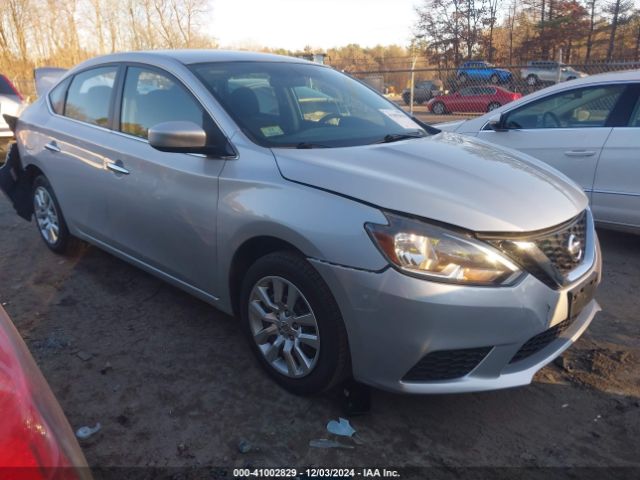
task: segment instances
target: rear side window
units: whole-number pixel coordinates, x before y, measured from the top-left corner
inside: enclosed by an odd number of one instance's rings
[[[68,92],[65,106],[64,115],[71,118],[91,124],[104,127],[108,127],[110,106],[117,70],[117,66],[96,68],[77,74],[71,82]]]
[[[154,70],[137,67],[128,67],[126,76],[121,109],[120,131],[146,139],[150,128],[160,123],[174,121],[190,121],[201,127],[206,131],[211,131],[212,122],[201,106],[185,88],[170,76]]]
[[[67,91],[71,78],[68,78],[52,89],[49,94],[49,98],[51,106],[53,110],[56,114],[63,115],[64,113],[64,105]]]

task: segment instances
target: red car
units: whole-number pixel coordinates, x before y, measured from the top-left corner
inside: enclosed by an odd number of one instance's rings
[[[432,113],[440,115],[453,112],[479,112],[484,113],[495,109],[505,104],[522,97],[523,94],[511,92],[503,88],[496,86],[472,86],[463,88],[456,92],[451,94],[438,96],[430,100],[426,105]]]
[[[91,475],[77,441],[58,403],[20,336],[2,307],[0,305],[0,478],[24,480],[80,480],[91,479]]]

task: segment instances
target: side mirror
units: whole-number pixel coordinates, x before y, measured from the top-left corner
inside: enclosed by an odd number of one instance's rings
[[[497,132],[504,132],[508,131],[505,120],[506,120],[504,116],[500,114],[491,117],[487,123],[488,127]]]
[[[205,131],[195,123],[186,121],[172,121],[158,124],[150,128],[148,132],[148,140],[150,145],[157,150],[165,152],[194,153],[206,153],[207,149],[207,136]]]

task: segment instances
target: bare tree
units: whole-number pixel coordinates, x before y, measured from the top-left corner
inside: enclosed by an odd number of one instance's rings
[[[497,20],[497,16],[498,8],[502,0],[487,0],[487,4],[488,18],[486,21],[489,29],[488,39],[488,53],[487,55],[489,62],[493,62],[494,52],[493,39],[494,35],[494,31]]]
[[[585,58],[585,63],[590,61],[593,44],[595,24],[595,20],[596,8],[597,0],[588,0],[587,4],[589,9],[589,15],[590,21],[589,30],[587,38]]]
[[[625,23],[627,14],[632,7],[632,0],[614,0],[606,6],[605,11],[611,15],[611,27],[608,47],[606,59],[610,61],[613,56],[615,45],[616,36],[619,26]]]

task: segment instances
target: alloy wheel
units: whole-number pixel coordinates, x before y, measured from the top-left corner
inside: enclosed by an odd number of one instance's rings
[[[34,192],[34,211],[37,223],[41,234],[47,243],[51,245],[55,245],[59,238],[60,232],[60,227],[58,215],[53,199],[47,189],[39,185]]]
[[[279,276],[267,276],[256,282],[249,297],[249,324],[253,338],[262,354],[272,368],[281,374],[293,378],[304,377],[312,372],[318,361],[320,350],[320,334],[316,316],[307,300],[299,289],[289,281]]]

